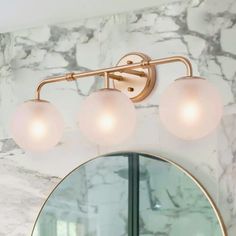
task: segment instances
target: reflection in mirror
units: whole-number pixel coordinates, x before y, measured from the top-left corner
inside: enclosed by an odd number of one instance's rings
[[[144,154],[126,152],[108,155],[96,158],[80,166],[64,178],[61,182],[54,190],[47,200],[42,208],[31,236],[136,236],[140,235],[145,236],[157,235],[164,236],[226,236],[226,234],[223,223],[217,210],[208,195],[197,181],[179,166],[167,160],[162,158]]]

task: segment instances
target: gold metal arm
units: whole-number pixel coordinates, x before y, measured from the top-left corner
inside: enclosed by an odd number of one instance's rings
[[[186,75],[192,77],[193,74],[192,65],[189,59],[186,58],[182,56],[174,56],[172,57],[164,58],[152,60],[147,63],[150,65],[158,65],[170,63],[179,62],[184,63],[184,64],[186,68]]]
[[[52,83],[64,81],[73,81],[78,79],[81,78],[92,76],[106,76],[106,86],[109,86],[108,81],[109,83],[109,79],[120,81],[124,81],[128,80],[127,75],[128,74],[134,76],[141,77],[145,77],[148,82],[149,78],[149,75],[145,75],[147,74],[141,70],[140,69],[142,69],[143,69],[158,65],[163,64],[178,62],[180,62],[184,64],[186,68],[186,75],[188,76],[192,76],[192,67],[191,63],[187,58],[180,56],[172,56],[174,57],[169,57],[165,58],[150,60],[143,60],[139,62],[133,63],[132,61],[128,60],[126,65],[120,65],[113,67],[83,72],[77,73],[72,73],[60,76],[58,76],[46,79],[41,81],[37,87],[36,90],[36,99],[40,101],[40,94],[43,86],[47,84]],[[125,73],[126,73],[126,77],[121,76],[116,74],[112,74],[116,72]],[[134,53],[134,55],[139,55],[139,54]],[[135,70],[133,69],[138,69],[137,68],[140,70]],[[133,54],[128,54],[129,56]],[[140,55],[144,55],[145,54],[140,54]]]
[[[110,83],[109,76],[107,72],[105,72],[104,75],[104,87],[108,89],[110,88]]]

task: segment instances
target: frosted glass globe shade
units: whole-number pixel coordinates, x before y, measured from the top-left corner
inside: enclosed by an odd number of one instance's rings
[[[159,110],[160,112],[160,118],[162,122],[169,132],[183,139],[188,139],[190,140],[202,138],[214,130],[218,125],[221,119],[222,115],[223,108],[220,95],[219,94],[215,87],[205,80],[199,77],[185,77],[178,79],[169,86],[166,90],[161,97]]]
[[[18,145],[23,149],[29,151],[36,152],[41,151],[45,151],[51,148],[57,144],[61,138],[63,133],[64,125],[63,120],[60,114],[56,108],[50,103],[46,101],[38,100],[32,100],[24,103],[18,107],[13,116],[11,121],[10,130],[13,138]]]
[[[79,116],[79,123],[80,129],[85,136],[91,141],[102,146],[113,145],[119,144],[129,137],[133,132],[135,127],[136,121],[136,114],[134,106],[131,100],[124,94],[118,90],[114,89],[103,89],[93,93],[84,100],[81,106]]]

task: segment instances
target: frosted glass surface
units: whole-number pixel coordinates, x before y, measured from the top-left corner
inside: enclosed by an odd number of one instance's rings
[[[131,136],[135,128],[136,120],[136,113],[134,105],[130,99],[123,93],[115,89],[101,89],[89,95],[83,102],[80,108],[79,117],[79,127],[82,132],[88,139],[94,143],[104,146],[108,146],[122,143]]]
[[[215,130],[221,120],[223,108],[221,98],[219,93],[215,87],[206,80],[198,77],[184,77],[177,80],[170,85],[162,94],[160,101],[160,118],[162,122],[169,132],[180,138],[188,140],[192,140],[201,138],[209,134]]]
[[[25,150],[36,152],[49,150],[58,143],[62,136],[64,128],[64,124],[63,119],[61,115],[58,111],[55,106],[48,102],[44,101],[31,100],[26,102],[25,102],[19,106],[12,117],[11,124],[11,133],[13,138],[18,145]]]

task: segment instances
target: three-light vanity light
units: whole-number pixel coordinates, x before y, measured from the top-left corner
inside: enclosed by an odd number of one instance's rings
[[[220,121],[222,113],[222,103],[219,95],[216,89],[203,78],[193,76],[191,63],[187,58],[180,56],[175,56],[166,58],[151,60],[147,55],[140,53],[131,53],[124,56],[115,67],[96,70],[78,73],[72,73],[43,80],[38,86],[36,90],[36,99],[24,102],[16,111],[11,122],[11,131],[13,138],[17,144],[25,150],[34,151],[45,151],[56,145],[60,140],[62,136],[64,127],[63,119],[55,107],[47,101],[41,99],[41,89],[46,84],[64,81],[73,81],[82,78],[92,76],[100,76],[105,78],[105,88],[97,91],[88,96],[82,104],[78,118],[81,131],[88,139],[97,144],[102,145],[114,145],[122,142],[131,135],[135,128],[136,120],[135,108],[132,102],[141,102],[151,93],[155,85],[156,79],[156,65],[177,62],[182,62],[186,67],[186,76],[179,78],[168,87],[161,97],[159,106],[160,118],[162,122],[169,132],[183,139],[198,139],[204,137],[215,129]],[[109,83],[113,81],[112,87]]]

